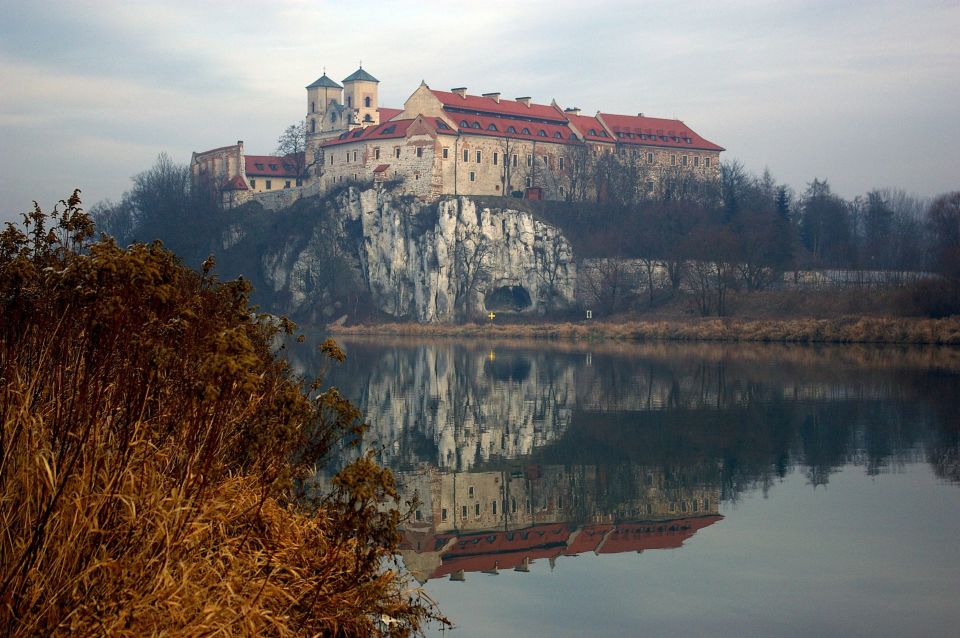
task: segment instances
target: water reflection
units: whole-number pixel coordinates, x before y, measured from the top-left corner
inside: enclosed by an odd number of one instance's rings
[[[526,570],[534,560],[548,560],[552,568],[559,557],[585,553],[606,554],[678,547],[696,531],[718,521],[719,491],[715,484],[692,485],[668,475],[659,467],[530,465],[522,469],[491,471],[449,472],[431,468],[400,473],[401,481],[417,506],[406,531],[402,553],[405,564],[419,581],[445,576],[462,580],[468,572],[496,573],[500,569]]]
[[[746,346],[742,345],[481,343],[365,340],[343,340],[349,360],[327,378],[362,408],[373,428],[367,446],[395,471],[405,499],[419,503],[406,530],[404,561],[417,578],[463,577],[470,572],[525,568],[530,562],[592,552],[597,554],[677,547],[698,530],[720,520],[719,506],[752,490],[766,491],[794,469],[803,473],[811,485],[823,485],[844,466],[855,465],[874,475],[927,461],[942,480],[960,480],[957,383],[960,378],[960,354],[957,350],[848,347]],[[319,361],[294,351],[294,361],[306,373],[314,373]]]

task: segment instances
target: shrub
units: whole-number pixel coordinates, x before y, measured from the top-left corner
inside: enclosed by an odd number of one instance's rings
[[[895,303],[900,313],[909,316],[924,316],[934,318],[942,318],[960,314],[960,280],[954,280],[943,278],[921,280],[902,289],[896,294]]]
[[[334,493],[310,503],[296,498],[294,487],[311,475],[315,463],[343,441],[362,433],[358,411],[332,388],[310,399],[285,362],[273,355],[274,338],[295,329],[288,321],[255,315],[248,305],[249,285],[242,281],[220,283],[211,275],[212,261],[205,262],[202,275],[186,268],[158,243],[119,248],[108,238],[89,244],[94,229],[76,193],[47,216],[37,207],[24,218],[27,233],[9,224],[0,236],[0,486],[0,621],[7,634],[190,635],[211,633],[286,636],[411,634],[438,614],[427,599],[394,570],[383,568],[398,548],[400,513],[380,503],[398,497],[391,475],[366,457],[347,467],[334,481]],[[344,356],[332,341],[322,346],[332,358]]]

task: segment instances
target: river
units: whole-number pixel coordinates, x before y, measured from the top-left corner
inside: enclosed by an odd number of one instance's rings
[[[404,501],[414,502],[406,527],[401,562],[456,625],[453,636],[724,635],[791,636],[806,635],[885,636],[954,634],[960,617],[960,350],[853,346],[812,346],[420,340],[343,339],[348,361],[328,371],[325,379],[361,407],[372,427],[365,445],[396,473]],[[291,361],[304,374],[317,374],[321,360],[293,352]]]

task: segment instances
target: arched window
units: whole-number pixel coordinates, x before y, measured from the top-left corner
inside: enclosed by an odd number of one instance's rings
[[[469,122],[465,121],[467,120],[462,120],[459,122],[459,126],[463,128],[469,128]]]
[[[475,121],[470,124],[471,128],[476,129],[480,129],[481,127],[479,122]]]
[[[513,133],[515,134],[517,132],[514,126],[508,126],[507,131],[509,133]]]
[[[348,108],[349,107],[352,107],[352,96],[348,96],[346,99]]]
[[[311,133],[317,132],[316,131],[316,120],[311,119]]]
[[[364,122],[371,123],[373,120],[372,116],[369,113],[364,116]]]
[[[364,97],[364,105],[367,109],[371,107],[371,99],[368,95],[367,97]]]
[[[538,136],[543,137],[547,137],[545,130],[541,129],[540,129],[538,133]]]
[[[315,102],[311,101],[310,109],[311,113],[315,112]]]
[[[554,133],[554,138],[558,139],[562,139],[562,133],[558,131]]]
[[[592,128],[588,130],[588,133],[589,135],[596,136],[596,130]]]
[[[487,130],[492,131],[498,131],[498,130],[495,124],[491,123],[487,128]]]
[[[524,127],[521,131],[522,134],[530,135],[531,133],[529,129],[529,128]]]

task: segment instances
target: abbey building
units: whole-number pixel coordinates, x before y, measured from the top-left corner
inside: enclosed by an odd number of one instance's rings
[[[598,167],[612,159],[629,166],[640,191],[652,194],[670,176],[683,174],[710,180],[718,176],[721,147],[701,137],[681,120],[601,112],[586,116],[577,108],[563,108],[556,103],[538,105],[529,96],[506,100],[496,91],[473,96],[464,86],[442,92],[422,82],[399,109],[379,106],[378,80],[361,67],[339,84],[325,74],[306,87],[305,145],[303,157],[247,156],[242,143],[193,154],[191,166],[195,186],[216,189],[225,205],[233,205],[267,191],[290,190],[305,194],[321,193],[338,184],[387,182],[407,193],[429,200],[445,195],[510,195],[535,199],[584,199],[603,195],[604,183]]]

